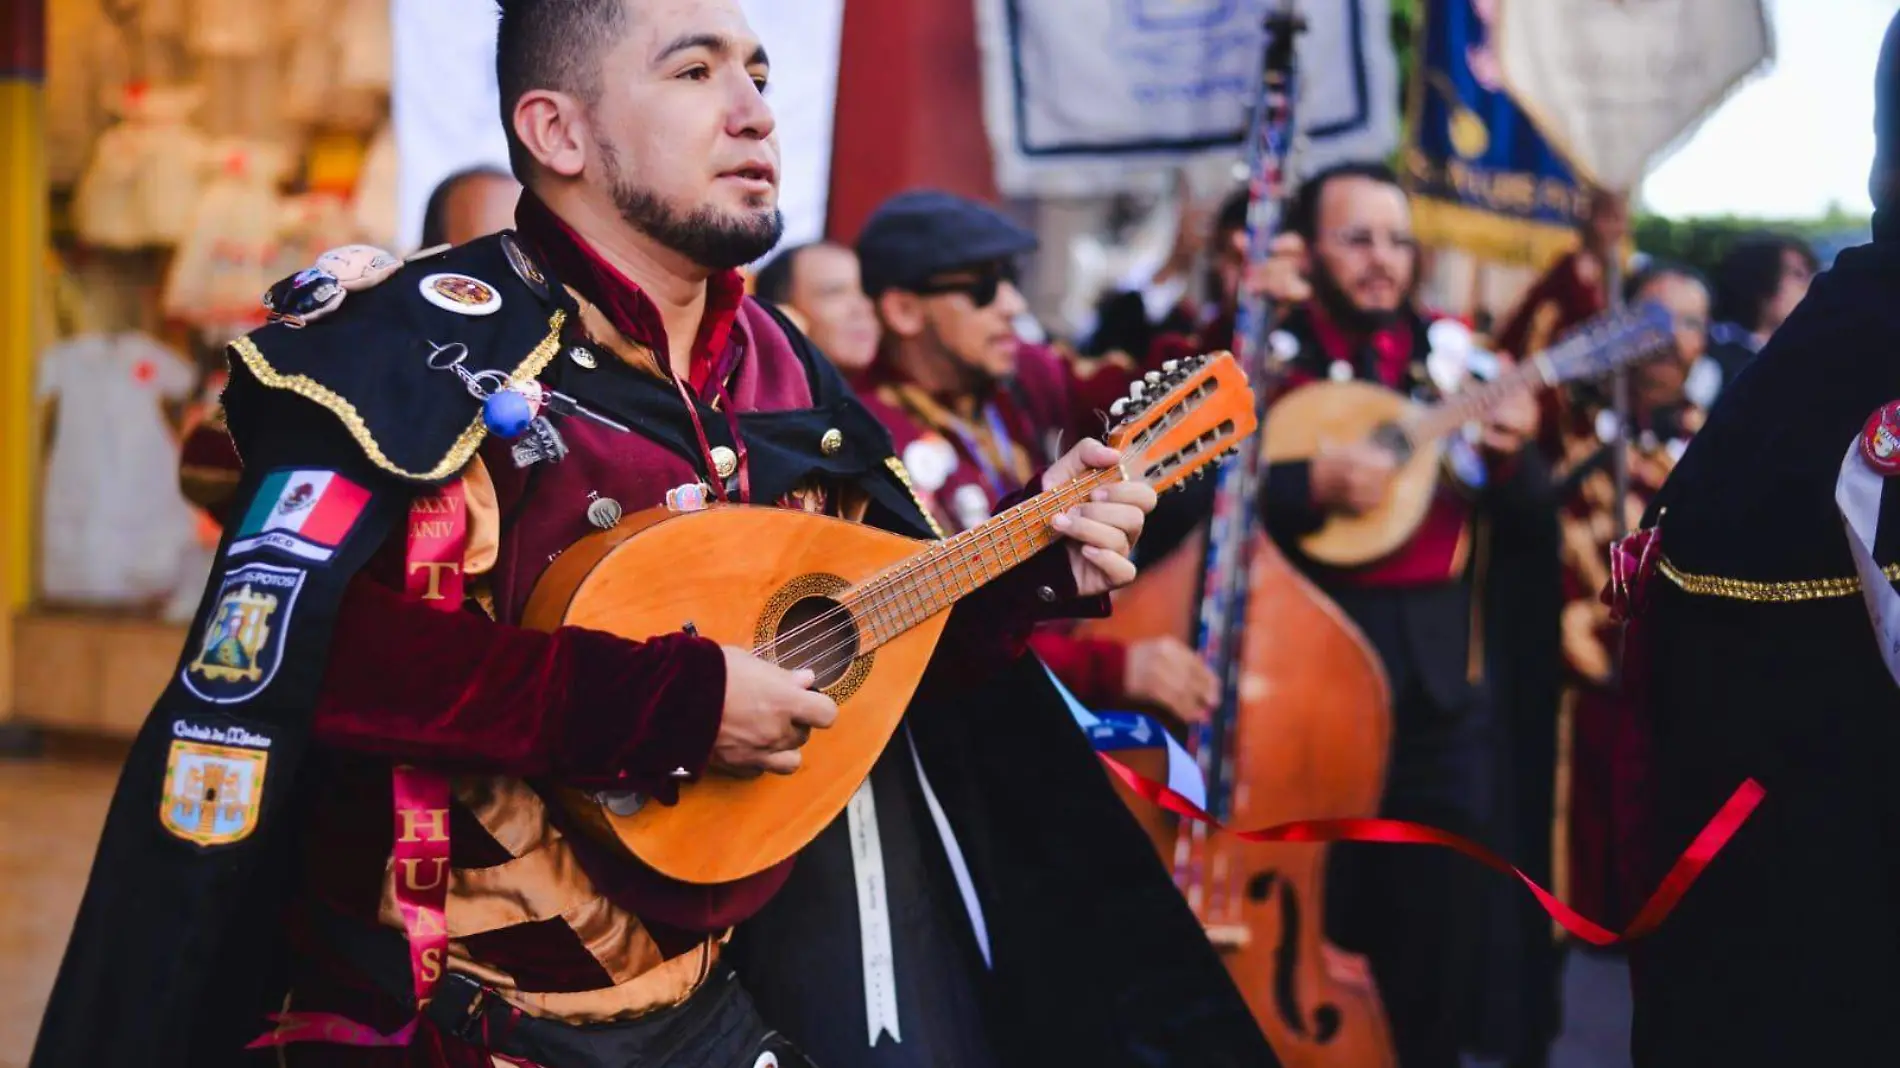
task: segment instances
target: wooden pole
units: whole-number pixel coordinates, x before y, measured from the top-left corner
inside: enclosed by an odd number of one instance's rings
[[[43,98],[45,33],[43,0],[0,0],[0,723],[12,718],[14,701],[13,618],[27,605],[32,589],[34,483],[38,471],[35,390],[35,356],[40,338],[46,233],[45,116]]]

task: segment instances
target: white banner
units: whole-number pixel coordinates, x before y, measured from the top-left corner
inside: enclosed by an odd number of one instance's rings
[[[1175,165],[1212,156],[1236,160],[1257,89],[1264,42],[1263,17],[1282,0],[975,0],[984,69],[985,115],[1002,193],[1017,196],[1091,196],[1161,188]],[[1304,0],[1298,5],[1309,26],[1299,39],[1300,125],[1310,139],[1300,169],[1310,171],[1347,159],[1383,159],[1397,146],[1399,94],[1396,58],[1390,40],[1388,0]]]
[[[470,166],[489,165],[507,171],[507,151],[500,115],[494,56],[497,9],[493,0],[392,0],[394,50],[393,121],[399,164],[400,243],[406,251],[419,243],[424,211],[432,191],[443,178]],[[741,5],[773,61],[767,96],[776,116],[781,158],[781,205],[786,221],[785,245],[820,238],[825,221],[844,0],[741,0]]]
[[[1553,148],[1564,154],[1579,176],[1601,187],[1620,192],[1632,191],[1661,153],[1683,142],[1743,79],[1773,57],[1773,34],[1761,0],[1645,0],[1639,4],[1614,0],[1512,0],[1498,4],[1494,34],[1503,83]]]

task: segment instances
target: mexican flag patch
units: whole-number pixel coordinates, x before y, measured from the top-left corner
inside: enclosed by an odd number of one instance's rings
[[[279,470],[268,475],[243,518],[229,549],[234,554],[269,548],[303,560],[319,563],[328,562],[365,510],[371,496],[367,490],[335,472],[323,470]]]

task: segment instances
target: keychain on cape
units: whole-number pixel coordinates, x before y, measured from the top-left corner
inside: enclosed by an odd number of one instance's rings
[[[461,378],[471,395],[483,401],[483,420],[488,431],[514,443],[510,452],[516,465],[524,468],[541,461],[558,462],[568,454],[567,444],[548,416],[549,412],[566,416],[580,416],[624,433],[630,428],[583,406],[573,398],[532,379],[516,382],[497,370],[470,372],[461,365],[468,353],[465,344],[456,341],[442,346],[430,341],[433,351],[427,360],[430,369],[451,371]]]

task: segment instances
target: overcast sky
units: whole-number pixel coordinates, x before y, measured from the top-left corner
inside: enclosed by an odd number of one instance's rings
[[[1737,214],[1790,218],[1822,213],[1832,200],[1860,214],[1870,211],[1865,178],[1872,155],[1872,86],[1880,40],[1900,3],[1895,0],[1769,0],[1778,49],[1773,68],[1735,93],[1676,154],[1655,167],[1641,189],[1647,208],[1668,216]]]

